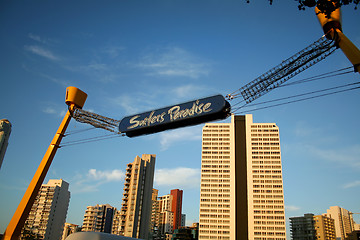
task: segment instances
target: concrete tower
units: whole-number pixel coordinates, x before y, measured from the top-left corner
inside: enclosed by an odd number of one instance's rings
[[[142,157],[136,156],[134,162],[128,164],[127,166],[124,187],[123,199],[121,211],[117,215],[115,222],[117,222],[118,226],[113,227],[113,234],[124,235],[122,236],[145,239],[148,238],[152,209],[152,194],[155,163],[156,155],[148,154],[143,154]]]

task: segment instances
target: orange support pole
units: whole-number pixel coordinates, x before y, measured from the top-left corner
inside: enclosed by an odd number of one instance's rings
[[[21,231],[23,227],[34,202],[41,186],[45,178],[49,168],[55,155],[57,150],[60,146],[61,141],[66,131],[68,125],[71,119],[71,112],[77,107],[82,108],[84,104],[87,97],[87,94],[78,89],[74,87],[68,87],[66,94],[66,103],[70,106],[54,137],[43,158],[26,191],[13,216],[3,236],[3,240],[16,240],[20,237]]]
[[[348,59],[353,65],[354,67],[354,71],[360,73],[360,50],[343,34],[340,30],[336,29],[336,31],[338,38],[338,44],[340,48]]]
[[[70,111],[74,109],[70,109],[69,109],[66,114],[55,135],[42,160],[24,195],[9,224],[3,236],[3,240],[15,240],[19,238],[20,234],[37,195],[42,184],[58,148],[63,137],[65,133],[67,127],[70,121],[71,117]],[[69,107],[74,108],[74,105]]]

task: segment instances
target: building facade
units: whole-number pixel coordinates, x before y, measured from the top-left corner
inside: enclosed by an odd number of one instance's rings
[[[335,233],[335,228],[334,219],[328,217],[323,215],[306,214],[301,217],[294,217],[290,218],[290,223],[291,239],[296,240],[312,240],[316,239],[323,240],[336,240]]]
[[[134,161],[127,165],[124,187],[123,200],[121,209],[115,219],[117,225],[113,227],[113,234],[116,234],[128,237],[147,239],[149,235],[150,224],[152,209],[152,194],[154,174],[156,155],[150,154],[143,154],[142,157],[136,156]]]
[[[115,213],[117,209],[108,204],[100,205],[98,204],[94,206],[87,206],[84,216],[82,228],[82,231],[87,232],[98,232],[111,233],[112,231],[113,218]]]
[[[165,239],[167,235],[171,234],[182,225],[182,201],[183,191],[178,189],[172,189],[169,194],[162,196],[156,198],[158,199],[153,199],[152,226],[156,226],[152,230],[151,237],[152,235],[152,239]]]
[[[0,170],[2,165],[2,164],[6,150],[8,145],[8,141],[11,133],[11,128],[12,126],[10,122],[6,119],[1,119],[0,122]]]
[[[268,239],[285,240],[286,236],[282,171],[279,134],[279,128],[273,123],[253,123],[252,115],[238,116],[232,115],[230,123],[206,123],[203,129],[202,139],[201,183],[199,227],[199,239],[248,239],[261,240]]]
[[[304,216],[298,217],[294,217],[290,218],[290,223],[291,239],[296,240],[312,240],[316,239],[316,232],[314,224],[314,219],[313,221],[314,214],[305,214]]]
[[[189,227],[184,226],[180,226],[179,229],[175,229],[173,234],[171,240],[198,240],[198,225],[194,225],[193,223],[193,226]]]
[[[29,235],[30,234],[35,235],[37,239],[56,240],[60,240],[62,236],[68,208],[70,197],[70,192],[68,191],[69,185],[68,183],[61,179],[59,180],[54,180],[52,179],[48,181],[48,183],[42,185],[36,198],[22,231],[21,239],[25,239],[25,235]]]
[[[174,220],[173,223],[172,230],[178,229],[181,225],[182,227],[182,206],[183,190],[175,189],[171,190],[170,193],[171,197],[172,195],[171,210],[173,213]]]
[[[182,214],[181,221],[181,226],[186,226],[186,214]]]
[[[348,234],[355,230],[354,225],[355,224],[351,212],[345,209],[338,206],[331,206],[327,211],[326,216],[334,219],[335,221],[336,240],[345,240]]]
[[[313,217],[314,221],[314,226],[316,231],[316,235],[317,239],[322,240],[335,240],[336,238],[335,227],[335,223],[334,219],[328,217],[324,215],[317,215]]]
[[[62,236],[62,240],[65,240],[69,235],[74,233],[77,232],[81,231],[81,229],[78,225],[70,223],[65,223],[63,232]]]
[[[158,198],[159,216],[157,224],[158,228],[158,236],[160,236],[160,238],[166,234],[168,234],[172,233],[173,229],[174,221],[174,213],[171,211],[173,196],[169,194],[165,195]]]
[[[157,201],[158,195],[158,191],[157,189],[153,189],[152,192],[152,209],[150,227],[150,232],[149,239],[154,239],[154,236],[157,236],[159,225],[158,227],[159,219],[159,202]]]

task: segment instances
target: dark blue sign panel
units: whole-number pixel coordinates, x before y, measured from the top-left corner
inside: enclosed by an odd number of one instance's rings
[[[221,94],[213,96],[188,102],[151,111],[123,118],[119,125],[119,131],[126,134],[129,137],[140,136],[138,135],[149,134],[171,129],[198,124],[215,120],[224,119],[230,115],[230,105]]]

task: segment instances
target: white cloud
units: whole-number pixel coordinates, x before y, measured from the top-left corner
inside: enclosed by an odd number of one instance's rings
[[[94,169],[90,169],[88,173],[88,175],[89,179],[93,179],[98,181],[100,181],[98,180],[107,182],[114,181],[118,181],[123,180],[125,176],[123,171],[115,169],[111,171],[102,171]]]
[[[335,162],[349,166],[357,168],[360,168],[360,145],[358,144],[339,149],[325,149],[317,148],[313,146],[309,146],[308,148],[311,152],[313,154],[327,161]]]
[[[200,98],[204,96],[199,96],[199,93],[207,92],[211,89],[208,87],[197,85],[191,84],[187,84],[189,85],[185,85],[177,87],[171,90],[171,94],[177,96],[175,97],[183,99],[188,98],[195,98],[193,97]],[[191,100],[193,99],[188,99]]]
[[[85,174],[79,174],[75,175],[73,180],[70,181],[71,191],[73,193],[94,192],[98,191],[99,187],[104,184],[112,182],[120,182],[124,180],[125,176],[124,172],[121,170],[117,169],[109,170],[105,170],[89,169],[87,173]]]
[[[41,110],[43,111],[43,112],[47,114],[54,115],[58,117],[62,117],[65,116],[65,115],[67,111],[68,110],[63,108],[65,107],[62,108],[64,109],[58,110],[61,109],[54,106],[47,106]]]
[[[29,38],[35,41],[43,43],[45,42],[40,38],[40,36],[30,33],[28,35]]]
[[[208,75],[209,71],[208,65],[210,65],[206,61],[197,57],[185,50],[178,47],[174,47],[170,48],[162,49],[161,48],[160,53],[151,53],[144,57],[141,62],[138,66],[145,69],[150,71],[150,74],[153,74],[165,76],[177,76],[188,77],[196,79],[202,75]]]
[[[111,57],[114,58],[119,56],[120,52],[121,52],[126,49],[124,48],[126,47],[118,46],[107,46],[109,47],[105,47],[103,51],[105,53]]]
[[[138,98],[135,98],[125,94],[114,98],[109,99],[112,103],[121,107],[125,110],[125,112],[127,115],[139,113],[139,106],[141,106],[137,104],[138,102]]]
[[[169,131],[164,132],[160,133],[160,139],[161,149],[164,150],[168,149],[170,146],[176,143],[183,141],[194,141],[201,140],[201,132],[202,126],[196,126],[194,127],[182,128],[180,129]]]
[[[360,180],[356,180],[358,181],[351,182],[344,185],[343,188],[345,189],[357,187],[360,187]]]
[[[41,56],[54,61],[59,60],[59,57],[55,56],[50,50],[45,49],[42,47],[34,45],[30,45],[32,46],[25,46],[25,50],[26,50],[33,53],[34,54]]]
[[[287,211],[296,211],[300,210],[300,207],[289,205],[285,205],[286,212]]]
[[[200,184],[200,169],[196,169],[183,167],[178,167],[180,168],[170,169],[160,169],[156,170],[155,175],[154,185],[161,186],[166,186],[172,188],[190,189],[191,188],[199,188]]]
[[[39,73],[41,76],[55,83],[65,87],[69,86],[69,83],[66,81],[57,79],[57,78],[50,76],[46,74]]]
[[[312,128],[311,125],[308,124],[302,121],[301,122],[297,122],[295,127],[294,132],[297,137],[304,137],[313,136],[314,134],[318,135],[319,129],[317,128]]]
[[[167,88],[160,89],[155,87],[150,91],[151,95],[146,92],[137,92],[131,95],[125,93],[119,96],[109,98],[108,101],[113,104],[121,107],[125,110],[125,114],[129,115],[152,110],[165,107],[171,105],[193,100],[197,98],[201,98],[205,96],[199,96],[199,93],[214,91],[208,87],[199,85],[189,84],[169,89]],[[166,104],[166,102],[171,102],[170,104]]]
[[[53,39],[45,38],[35,34],[31,33],[30,34],[29,32],[28,37],[31,39],[39,43],[48,45],[53,44],[58,42],[57,40]]]

